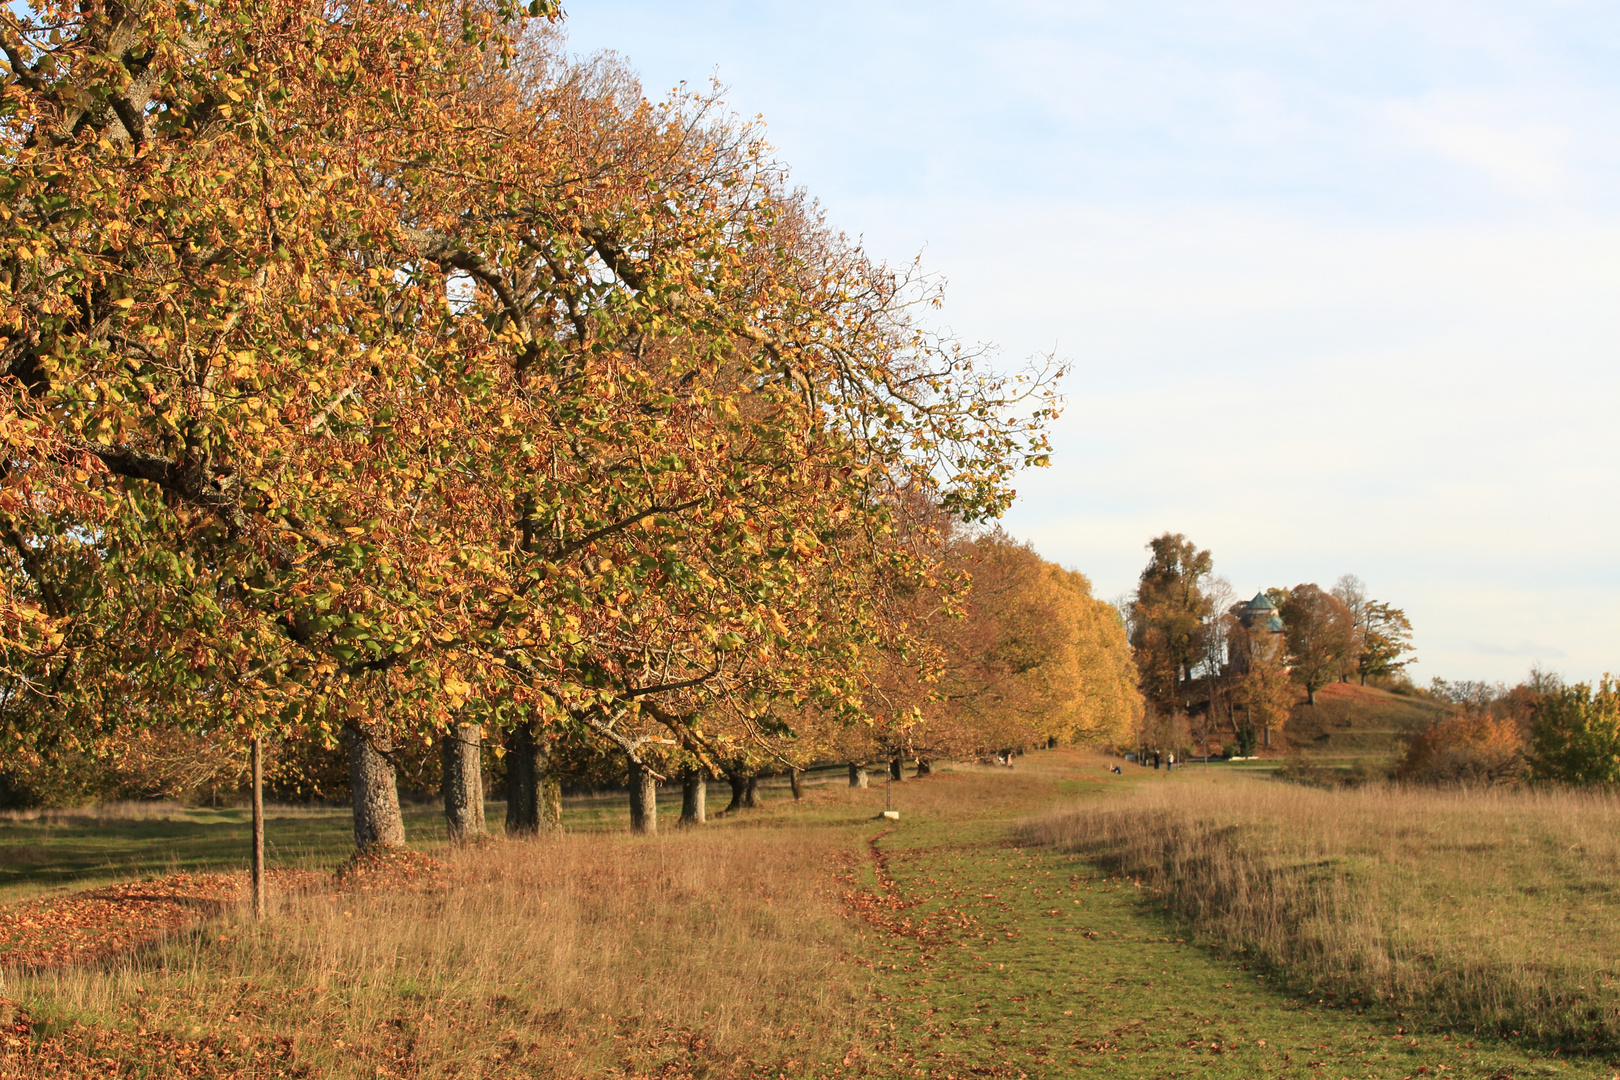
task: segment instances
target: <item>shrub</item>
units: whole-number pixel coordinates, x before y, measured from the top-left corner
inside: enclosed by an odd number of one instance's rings
[[[1480,714],[1462,714],[1439,721],[1416,737],[1411,743],[1396,773],[1398,779],[1422,783],[1484,785],[1518,782],[1524,775],[1526,766],[1523,742],[1517,726],[1512,720]]]
[[[1587,683],[1557,689],[1542,696],[1533,710],[1531,767],[1535,778],[1573,784],[1620,784],[1620,687],[1606,674],[1595,694]]]

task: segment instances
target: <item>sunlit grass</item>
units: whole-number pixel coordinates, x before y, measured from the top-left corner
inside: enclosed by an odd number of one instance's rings
[[[1080,852],[1155,890],[1208,941],[1266,962],[1297,988],[1385,1004],[1438,1024],[1524,1035],[1564,1044],[1614,1044],[1620,1034],[1620,825],[1620,800],[1613,793],[1416,791],[1385,787],[1333,792],[1192,769],[1164,782],[1139,785],[1118,802],[1054,814],[1025,826],[1023,838]]]

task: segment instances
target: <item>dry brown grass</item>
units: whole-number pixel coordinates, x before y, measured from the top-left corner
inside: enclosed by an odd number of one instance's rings
[[[839,849],[834,830],[711,828],[646,840],[598,834],[531,843],[495,843],[454,857],[450,886],[403,891],[330,889],[282,898],[273,917],[257,927],[241,917],[176,937],[109,970],[18,975],[0,980],[0,993],[57,1017],[51,1026],[72,1038],[71,1020],[166,1033],[197,1044],[254,1046],[330,1077],[666,1075],[745,1076],[776,1066],[792,1075],[843,1056],[860,1041],[858,1005],[868,1000],[864,968],[849,962],[860,946],[823,883]]]
[[[1054,814],[1024,826],[1024,838],[1086,854],[1153,889],[1210,942],[1258,957],[1295,987],[1367,1002],[1377,1001],[1438,1024],[1612,1048],[1620,1038],[1620,798],[1611,793],[1402,790],[1388,787],[1332,791],[1191,770],[1165,782],[1145,785],[1117,802]]]

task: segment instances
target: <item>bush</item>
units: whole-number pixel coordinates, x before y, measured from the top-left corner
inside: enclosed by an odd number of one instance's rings
[[[1620,687],[1607,674],[1594,695],[1589,684],[1582,683],[1548,692],[1535,704],[1532,722],[1532,767],[1535,778],[1571,784],[1620,784]]]
[[[1414,739],[1396,772],[1397,779],[1421,783],[1487,785],[1518,782],[1525,774],[1526,766],[1523,741],[1516,724],[1509,719],[1480,714],[1463,714],[1439,721]]]

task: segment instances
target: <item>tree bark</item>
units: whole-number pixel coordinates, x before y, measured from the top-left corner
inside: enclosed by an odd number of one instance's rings
[[[918,759],[916,765],[916,776],[921,777],[931,775],[931,766],[929,761],[925,759]]]
[[[706,820],[706,797],[707,779],[700,767],[689,767],[684,771],[682,781],[682,811],[679,824],[687,826],[704,824]]]
[[[848,764],[849,776],[849,787],[854,788],[867,788],[869,784],[869,777],[866,768],[861,764],[852,762]]]
[[[630,831],[637,834],[655,835],[657,831],[657,812],[655,780],[650,771],[638,763],[630,761],[629,769]]]
[[[466,843],[486,834],[481,752],[483,735],[481,727],[469,724],[453,724],[441,738],[442,776],[441,787],[449,839],[455,846]]]
[[[373,733],[371,737],[358,727],[348,726],[345,731],[350,770],[355,844],[362,851],[379,846],[403,846],[405,835],[398,797],[395,768],[388,755],[393,747],[384,735]]]
[[[563,827],[560,779],[552,764],[550,740],[542,740],[543,756],[540,760],[543,767],[537,767],[536,777],[539,833],[543,835],[555,835],[561,833]]]
[[[795,768],[790,770],[790,780],[791,788],[795,802],[803,798],[802,778],[803,770]]]
[[[903,772],[903,758],[897,756],[892,758],[889,763],[890,777],[895,782],[902,782],[905,778]]]
[[[739,773],[728,773],[727,777],[731,790],[731,799],[723,813],[729,815],[738,811],[743,807],[745,799],[747,786],[747,778]]]
[[[757,808],[759,804],[757,796],[757,788],[758,774],[751,774],[747,779],[743,804],[744,808],[751,809]]]
[[[525,724],[513,729],[506,736],[507,792],[506,833],[512,837],[526,837],[555,834],[561,830],[560,783],[552,767],[550,740]]]

